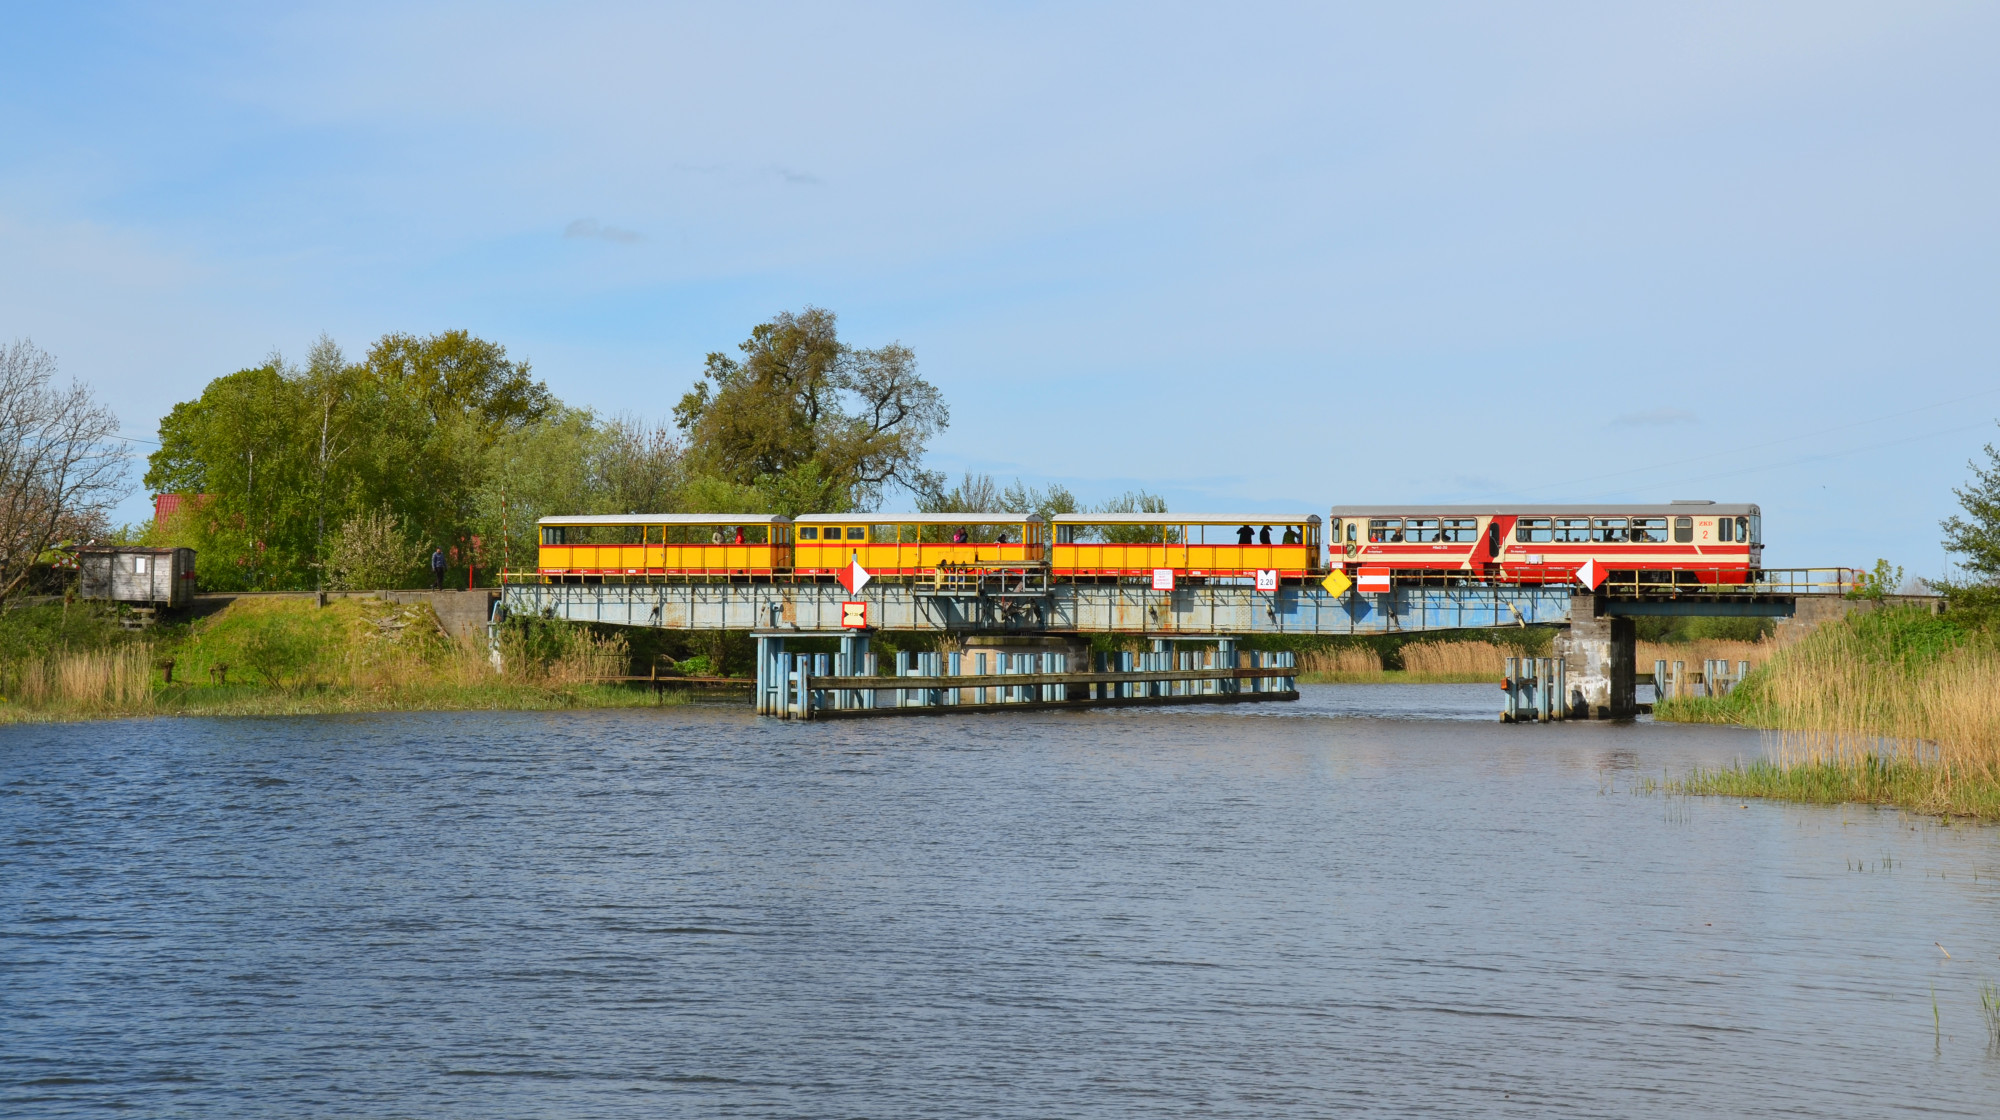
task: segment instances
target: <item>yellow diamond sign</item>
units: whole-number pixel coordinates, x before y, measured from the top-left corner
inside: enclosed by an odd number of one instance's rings
[[[1345,574],[1344,570],[1336,569],[1329,574],[1322,582],[1322,586],[1331,594],[1336,597],[1344,595],[1353,585],[1352,580]]]

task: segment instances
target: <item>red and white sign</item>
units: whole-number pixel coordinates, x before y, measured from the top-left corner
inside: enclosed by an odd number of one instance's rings
[[[1259,591],[1277,591],[1279,586],[1278,570],[1274,569],[1257,569],[1255,576],[1255,588]]]
[[[857,593],[872,579],[872,575],[860,565],[857,554],[851,554],[852,558],[849,565],[840,570],[837,576],[838,582],[851,594]]]
[[[841,604],[840,623],[841,628],[864,629],[868,628],[867,613],[868,604],[864,601],[846,601]]]
[[[1594,558],[1585,562],[1575,573],[1576,579],[1586,587],[1594,590],[1606,579],[1605,574],[1599,570]]]
[[[1359,574],[1357,586],[1361,593],[1387,593],[1391,591],[1391,578],[1388,570],[1363,568]]]
[[[1173,569],[1167,568],[1153,569],[1152,576],[1152,586],[1153,590],[1170,591],[1175,588],[1175,573]]]

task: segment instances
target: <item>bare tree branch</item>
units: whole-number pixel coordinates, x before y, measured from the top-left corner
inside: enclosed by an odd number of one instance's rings
[[[123,449],[111,443],[117,429],[116,417],[81,384],[54,387],[55,359],[24,338],[0,349],[0,601],[13,594],[26,582],[37,559],[66,537],[83,536],[101,526],[109,509],[126,493],[127,462]]]

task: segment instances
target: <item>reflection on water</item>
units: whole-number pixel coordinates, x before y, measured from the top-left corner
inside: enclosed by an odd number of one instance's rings
[[[1492,686],[1309,686],[1300,704],[792,725],[719,707],[619,713],[407,715],[308,720],[164,721],[0,731],[0,1113],[49,1117],[121,1109],[136,1115],[1302,1115],[1430,1111],[1452,1115],[1992,1115],[2000,1098],[2000,1055],[1989,1050],[1978,986],[2000,978],[2000,832],[1879,811],[1667,798],[1633,792],[1640,780],[1758,751],[1751,732],[1646,724],[1499,725]]]

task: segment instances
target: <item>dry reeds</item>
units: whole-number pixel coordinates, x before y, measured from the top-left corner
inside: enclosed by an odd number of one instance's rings
[[[1844,632],[1835,631],[1795,646],[1773,662],[1759,699],[1782,731],[1778,759],[1781,764],[1854,764],[1865,758],[1896,758],[1988,782],[2000,780],[2000,654],[1989,648],[1961,648],[1929,663],[1885,663]]]
[[[1636,669],[1641,675],[1653,672],[1656,661],[1666,661],[1669,666],[1678,661],[1690,666],[1690,671],[1698,672],[1707,660],[1723,660],[1735,665],[1746,660],[1755,668],[1765,664],[1778,650],[1776,643],[1771,641],[1742,641],[1719,639],[1701,639],[1682,643],[1637,642]]]
[[[1414,678],[1474,682],[1497,681],[1504,675],[1505,660],[1512,652],[1504,646],[1486,642],[1418,642],[1402,646],[1401,655],[1406,671]]]
[[[21,662],[15,668],[14,696],[24,705],[38,709],[59,707],[88,712],[142,708],[153,700],[151,649],[143,644],[111,650],[65,654]]]
[[[1737,720],[1774,729],[1768,760],[1730,769],[1697,773],[1686,785],[1692,791],[1823,800],[1885,801],[1933,811],[2000,815],[2000,652],[1987,640],[1918,651],[1901,635],[1866,634],[1843,624],[1828,626],[1774,654],[1765,670],[1724,701],[1670,702],[1655,710],[1670,719]]]
[[[1299,654],[1298,663],[1304,676],[1342,683],[1377,681],[1384,679],[1384,668],[1379,654],[1371,647],[1337,647],[1304,651]]]
[[[1376,649],[1364,646],[1340,647],[1300,652],[1298,665],[1308,679],[1333,683],[1361,683],[1390,680],[1412,683],[1478,683],[1499,680],[1504,672],[1505,659],[1512,651],[1495,643],[1424,641],[1401,646],[1402,671],[1392,676]]]

